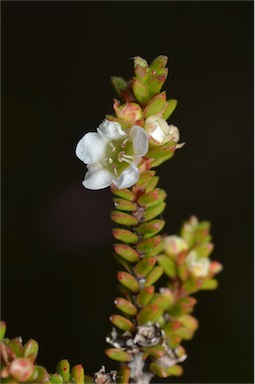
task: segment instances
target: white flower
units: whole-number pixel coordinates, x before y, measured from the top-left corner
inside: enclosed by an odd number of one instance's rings
[[[193,250],[187,255],[186,262],[187,267],[189,271],[190,272],[196,277],[205,277],[208,275],[210,264],[210,260],[207,258],[198,258],[197,252]]]
[[[106,120],[104,120],[100,125],[96,132],[90,132],[84,135],[77,145],[76,150],[77,157],[87,165],[88,171],[82,184],[89,189],[95,190],[105,188],[114,183],[118,189],[128,188],[136,183],[139,178],[139,171],[137,167],[141,160],[148,150],[148,137],[144,129],[139,126],[134,126],[128,131],[123,131],[119,123]]]
[[[173,141],[177,143],[179,141],[180,137],[179,131],[177,127],[173,125],[168,125],[168,123],[163,119],[155,115],[152,115],[145,120],[144,128],[148,134],[150,139],[151,144],[156,145],[163,145],[170,141]],[[175,147],[179,148],[183,145],[181,144],[180,144]]]
[[[181,237],[174,235],[170,236],[168,236],[165,238],[164,247],[165,252],[169,255],[177,255],[181,252],[188,249],[188,246],[186,242]]]

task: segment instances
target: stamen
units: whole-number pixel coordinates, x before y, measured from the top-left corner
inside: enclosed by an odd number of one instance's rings
[[[110,164],[114,163],[113,162],[112,158],[108,158],[108,163]]]
[[[121,146],[123,149],[126,145],[126,143],[130,140],[127,138],[122,142]]]
[[[115,176],[118,176],[117,168],[116,164],[113,164],[113,171]]]
[[[109,144],[109,145],[112,151],[113,152],[114,152],[116,148],[115,147],[111,141]]]

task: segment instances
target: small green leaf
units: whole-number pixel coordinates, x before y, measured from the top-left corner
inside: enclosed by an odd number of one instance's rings
[[[145,276],[151,271],[155,264],[157,259],[154,257],[147,257],[143,259],[135,266],[134,271],[138,277],[141,277]]]
[[[146,239],[138,243],[136,247],[138,251],[138,252],[142,253],[147,257],[151,257],[155,256],[160,252],[162,251],[164,247],[164,243],[161,236],[159,235],[148,239]]]
[[[131,355],[124,351],[120,349],[114,348],[109,348],[111,349],[107,349],[105,352],[107,356],[114,360],[122,362],[129,362],[131,359]]]
[[[3,321],[1,321],[0,324],[0,340],[1,342],[4,337],[6,332],[6,323]]]
[[[71,375],[75,382],[75,384],[87,384],[85,383],[84,383],[84,379],[85,379],[83,366],[80,364],[76,365],[71,369]]]
[[[31,376],[29,377],[29,381],[33,383],[35,382],[40,383],[48,383],[50,382],[50,378],[48,373],[46,369],[42,366],[36,365],[34,366],[34,370]]]
[[[165,255],[160,255],[157,257],[158,263],[158,264],[162,266],[163,269],[165,274],[169,277],[174,278],[176,275],[176,265],[174,261],[169,257]]]
[[[150,71],[147,62],[143,58],[139,57],[135,57],[134,60],[134,68],[135,76],[143,82],[145,83],[148,79],[150,75]]]
[[[56,368],[56,372],[62,376],[64,382],[69,382],[70,372],[70,365],[68,360],[67,359],[63,359],[58,363]]]
[[[138,203],[143,206],[148,207],[152,206],[153,205],[158,204],[163,201],[166,197],[166,192],[162,189],[157,188],[143,195],[138,199]]]
[[[159,93],[166,80],[168,74],[168,70],[166,67],[161,74],[152,77],[152,79],[147,83],[149,94],[149,95],[153,96]]]
[[[36,358],[38,353],[39,347],[38,342],[35,340],[31,339],[24,345],[23,354],[24,352],[24,357],[28,357],[33,360],[34,362]]]
[[[194,332],[190,329],[185,327],[181,327],[177,330],[176,330],[175,334],[185,340],[191,340],[193,338]]]
[[[145,189],[151,179],[155,174],[155,171],[151,170],[149,171],[148,171],[141,173],[140,177],[136,184],[136,186],[140,188],[144,188]]]
[[[144,238],[145,239],[149,238],[155,235],[162,230],[165,224],[165,222],[164,220],[157,219],[147,222],[144,223],[139,226],[138,226],[136,230],[138,234],[142,235]]]
[[[192,331],[196,331],[199,325],[198,320],[193,316],[187,314],[178,318],[178,321],[186,327],[192,330]]]
[[[150,303],[150,304],[154,304],[156,305],[160,308],[166,311],[167,310],[169,310],[171,306],[171,302],[170,302],[168,297],[167,296],[160,293],[155,293]]]
[[[183,373],[183,368],[179,365],[174,365],[174,366],[166,368],[166,371],[168,375],[179,376],[181,376]]]
[[[160,74],[164,69],[166,66],[168,59],[168,57],[164,55],[159,55],[161,56],[156,57],[152,62],[150,66],[150,68],[151,72],[155,72],[156,74]]]
[[[161,214],[164,210],[166,206],[166,203],[164,202],[157,204],[153,206],[146,208],[145,213],[145,221],[149,221],[149,220],[153,219]]]
[[[113,200],[114,204],[117,209],[123,211],[129,211],[131,212],[136,210],[137,209],[137,205],[134,203],[124,199],[120,198],[116,198],[114,199]]]
[[[156,167],[162,164],[173,157],[174,153],[174,151],[172,151],[167,155],[162,157],[155,160],[151,163],[151,167]]]
[[[154,294],[155,288],[154,286],[143,287],[142,289],[137,296],[137,304],[141,307],[142,307],[148,304],[152,298]]]
[[[121,94],[121,91],[125,90],[127,86],[127,83],[123,78],[119,77],[113,76],[109,79],[111,79],[111,82],[116,92],[119,96],[123,96]]]
[[[138,240],[138,236],[132,232],[128,230],[119,228],[115,228],[112,230],[113,234],[113,235],[116,239],[126,243],[136,243]]]
[[[148,183],[145,189],[145,193],[147,193],[153,190],[157,185],[159,181],[159,177],[157,176],[153,176]]]
[[[140,287],[138,282],[135,278],[135,277],[128,273],[123,271],[119,271],[121,272],[118,272],[118,279],[122,285],[123,285],[131,291],[135,293],[138,292]]]
[[[129,301],[121,297],[117,297],[114,301],[115,304],[118,309],[124,313],[130,316],[135,316],[137,312],[137,309],[134,304],[133,304]]]
[[[163,93],[158,94],[152,98],[150,102],[149,102],[144,110],[144,118],[148,118],[149,116],[156,115],[162,115],[165,109],[167,104],[166,99],[166,92],[161,92]]]
[[[163,117],[166,121],[169,118],[174,111],[177,105],[177,100],[173,99],[169,99],[168,101],[167,99],[167,106],[163,114]]]
[[[124,331],[128,331],[132,333],[133,333],[135,328],[133,323],[131,321],[120,315],[112,315],[110,318],[110,320],[115,326]]]
[[[166,369],[159,365],[153,362],[152,362],[149,367],[151,372],[155,375],[161,378],[167,378],[168,376],[166,372]]]
[[[185,314],[190,313],[193,311],[194,305],[195,305],[197,301],[195,298],[191,297],[186,297],[179,299],[173,306],[169,312],[172,317],[177,318]]]
[[[157,267],[153,268],[151,272],[147,275],[144,285],[144,287],[147,287],[153,284],[162,276],[163,272],[163,268],[160,266],[155,266]]]
[[[215,279],[210,279],[205,281],[204,280],[203,284],[202,284],[200,289],[203,290],[213,290],[217,289],[218,285],[218,281]]]
[[[133,80],[132,87],[133,85],[133,91],[136,99],[139,103],[143,104],[147,104],[150,98],[150,94],[147,86],[140,80],[134,77]]]
[[[120,367],[119,374],[117,379],[117,383],[120,384],[124,384],[129,383],[130,375],[130,369],[127,365],[123,365]]]
[[[148,305],[144,307],[138,312],[137,316],[137,320],[140,325],[144,325],[150,323],[155,323],[157,320],[162,314],[162,310],[156,305],[152,304],[148,304]]]
[[[8,344],[8,348],[14,353],[17,358],[19,358],[23,357],[23,347],[21,341],[21,339],[17,337],[18,338],[11,339]]]
[[[155,358],[160,358],[164,356],[166,352],[164,347],[161,345],[155,345],[157,346],[153,346],[144,348],[144,352],[149,353],[149,355],[150,355]]]
[[[131,201],[131,202],[135,200],[135,196],[133,192],[132,192],[128,189],[114,189],[112,186],[111,191],[112,193],[117,196],[126,200]]]
[[[168,142],[166,145],[159,147],[154,148],[149,150],[149,151],[146,155],[146,157],[156,159],[161,159],[166,157],[167,156],[173,156],[176,145],[176,143],[174,142]]]
[[[212,252],[214,247],[212,243],[202,243],[194,248],[194,250],[199,258],[205,258],[209,257]]]
[[[114,211],[111,212],[111,217],[112,221],[113,221],[118,224],[129,226],[133,226],[137,224],[138,222],[138,220],[133,216],[124,212]]]
[[[115,244],[114,247],[115,252],[129,262],[135,263],[133,262],[138,262],[140,259],[139,253],[134,249],[128,245],[126,244]]]

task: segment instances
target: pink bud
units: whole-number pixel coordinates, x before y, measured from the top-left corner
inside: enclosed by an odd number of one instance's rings
[[[20,382],[24,382],[25,381],[30,377],[33,372],[34,368],[34,366],[30,359],[28,358],[18,358],[13,361],[10,366],[9,371],[12,376]]]
[[[124,123],[128,125],[134,125],[141,120],[143,115],[141,107],[137,104],[132,102],[129,103],[129,102],[122,105],[121,106],[119,100],[114,100],[114,104],[113,107],[115,111],[116,115],[119,119],[123,120]]]

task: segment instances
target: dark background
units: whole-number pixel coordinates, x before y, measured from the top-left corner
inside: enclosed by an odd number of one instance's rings
[[[114,310],[113,299],[116,294],[116,265],[112,257],[111,223],[109,217],[112,204],[110,190],[86,191],[81,184],[86,168],[74,155],[75,145],[85,132],[95,130],[106,114],[112,112],[112,99],[115,95],[108,78],[113,74],[129,78],[133,72],[132,56],[139,55],[150,61],[159,54],[168,55],[170,72],[165,87],[170,98],[177,98],[180,102],[170,121],[180,128],[182,141],[187,143],[173,159],[159,168],[160,184],[168,192],[168,204],[165,214],[168,233],[177,233],[182,222],[192,214],[211,221],[215,247],[213,258],[223,263],[225,270],[219,275],[220,287],[216,292],[203,292],[198,295],[199,302],[194,313],[200,321],[200,327],[192,341],[185,343],[189,356],[184,365],[184,376],[170,382],[213,382],[244,383],[253,381],[253,2],[14,2],[2,2],[2,312],[2,318],[7,321],[9,337],[22,336],[24,341],[32,337],[39,341],[40,351],[38,362],[53,371],[58,360],[68,358],[72,364],[83,363],[88,374],[106,364],[108,371],[116,365],[104,356],[105,338],[111,327],[108,317]]]

